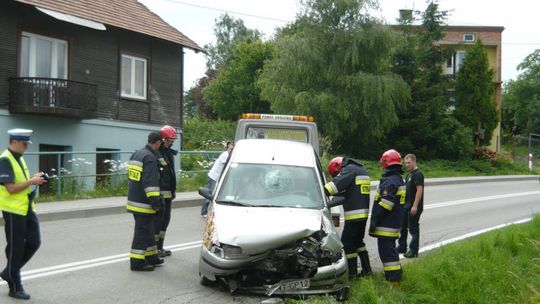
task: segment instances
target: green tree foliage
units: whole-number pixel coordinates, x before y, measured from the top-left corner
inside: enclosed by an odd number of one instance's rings
[[[218,70],[228,63],[229,59],[233,53],[235,45],[244,42],[249,42],[261,40],[262,34],[257,30],[250,29],[245,26],[243,20],[233,18],[227,14],[223,14],[216,21],[214,31],[216,38],[216,43],[205,45],[205,50],[206,48],[208,53],[207,60],[207,68],[211,70]]]
[[[213,109],[212,109],[203,95],[203,89],[207,87],[211,80],[215,78],[218,73],[214,70],[207,70],[204,76],[197,80],[197,83],[187,92],[186,97],[184,103],[186,107],[194,106],[196,109],[196,115],[190,117],[196,117],[204,119],[215,119],[217,116]]]
[[[398,123],[398,113],[404,109],[409,101],[410,95],[408,87],[401,77],[390,71],[390,56],[392,47],[396,41],[396,33],[369,16],[366,11],[374,6],[374,1],[358,0],[306,0],[302,12],[294,23],[281,30],[276,39],[276,54],[273,59],[267,62],[259,81],[262,97],[270,101],[272,110],[277,113],[292,114],[313,115],[323,133],[331,139],[336,151],[341,151],[360,156],[368,155],[373,142],[381,139],[393,127]]]
[[[540,133],[540,49],[537,49],[526,57],[517,67],[521,72],[516,81],[510,81],[505,87],[505,91],[503,97],[503,125],[505,130],[513,134],[522,134],[526,135],[530,133]]]
[[[216,43],[205,45],[207,52],[207,70],[204,76],[198,80],[196,84],[190,88],[187,96],[191,98],[185,102],[191,102],[195,104],[197,108],[197,116],[204,119],[215,119],[217,116],[203,95],[203,91],[216,76],[219,70],[226,66],[236,46],[240,43],[254,41],[259,41],[262,36],[259,31],[250,29],[246,27],[241,19],[236,19],[226,14],[222,14],[216,21],[214,32],[216,36]]]
[[[260,98],[260,90],[256,84],[263,67],[265,61],[272,58],[273,49],[271,42],[263,42],[258,40],[250,43],[243,42],[236,46],[231,56],[227,65],[221,69],[215,79],[204,89],[203,94],[220,119],[235,120],[244,112],[248,112],[265,113],[269,112],[270,106],[269,102]]]
[[[392,70],[401,75],[407,82],[411,88],[411,105],[400,116],[399,125],[387,136],[387,142],[403,153],[413,153],[423,158],[461,159],[470,157],[473,149],[471,129],[464,126],[451,115],[448,91],[448,82],[441,73],[441,64],[445,61],[447,54],[436,42],[444,39],[443,26],[448,12],[439,10],[437,1],[433,1],[428,4],[425,12],[421,13],[422,25],[414,32],[410,25],[410,21],[401,20],[401,30],[406,42],[394,52]]]
[[[456,93],[455,117],[464,125],[475,131],[476,134],[483,134],[483,139],[477,135],[477,144],[485,145],[490,143],[493,131],[498,123],[498,113],[497,108],[493,94],[495,89],[492,81],[494,73],[489,67],[487,56],[479,39],[476,44],[467,51],[467,55],[457,74]]]

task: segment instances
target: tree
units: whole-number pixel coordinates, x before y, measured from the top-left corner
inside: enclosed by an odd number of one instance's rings
[[[476,137],[476,146],[483,145],[490,143],[493,131],[498,123],[498,113],[497,108],[493,94],[495,89],[492,81],[494,73],[489,67],[488,59],[483,47],[482,43],[479,39],[476,44],[467,51],[467,55],[457,74],[455,116],[461,123],[475,131]]]
[[[198,80],[196,84],[190,88],[188,95],[196,105],[197,109],[197,114],[200,118],[213,119],[218,116],[207,102],[203,95],[203,91],[216,76],[219,70],[226,66],[236,46],[242,42],[259,41],[262,36],[259,31],[250,29],[246,27],[241,19],[235,19],[227,14],[222,14],[216,21],[214,28],[214,32],[216,36],[216,43],[205,45],[207,52],[207,70],[204,76]]]
[[[218,116],[207,102],[203,95],[203,91],[214,78],[216,77],[217,73],[215,70],[207,70],[204,76],[197,80],[197,83],[188,91],[187,96],[189,99],[184,102],[188,103],[192,102],[196,109],[196,116],[200,118],[207,119],[214,119]]]
[[[505,87],[503,98],[503,125],[505,129],[513,134],[522,134],[527,135],[530,133],[540,133],[540,49],[537,49],[526,57],[517,67],[522,72],[515,81],[510,81]]]
[[[403,79],[390,71],[390,55],[392,47],[396,41],[396,34],[390,29],[368,15],[366,11],[374,5],[374,1],[360,0],[307,0],[301,13],[295,22],[280,31],[275,41],[276,51],[274,58],[266,63],[259,80],[262,97],[270,101],[272,110],[277,113],[311,115],[315,116],[318,124],[323,133],[331,138],[335,148],[360,157],[381,152],[370,150],[373,141],[379,141],[398,121],[398,113],[406,107],[410,96],[409,89]]]
[[[399,116],[399,125],[387,136],[387,144],[393,144],[399,150],[405,153],[409,151],[423,158],[435,158],[458,159],[470,157],[472,153],[472,131],[460,123],[450,114],[450,99],[448,95],[448,81],[441,75],[441,65],[445,60],[447,54],[436,42],[444,38],[443,27],[448,12],[439,10],[437,1],[431,1],[424,12],[419,13],[423,24],[413,31],[410,26],[410,21],[402,20],[401,27],[405,41],[394,53],[392,70],[402,76],[407,82],[411,88],[411,105]]]
[[[203,94],[220,119],[235,120],[244,112],[268,113],[270,106],[268,101],[260,98],[260,89],[256,84],[263,67],[265,61],[271,59],[273,50],[271,42],[254,41],[250,43],[243,42],[235,47],[227,65],[221,69],[214,80],[204,89]]]
[[[212,43],[204,46],[208,53],[207,60],[207,69],[214,70],[218,70],[228,63],[228,61],[233,52],[235,45],[244,42],[249,42],[263,39],[262,38],[262,34],[257,30],[250,29],[245,26],[243,20],[233,18],[227,14],[223,14],[216,21],[214,31],[216,38],[215,44]]]

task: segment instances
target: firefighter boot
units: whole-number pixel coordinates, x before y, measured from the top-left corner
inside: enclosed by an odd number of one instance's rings
[[[361,263],[362,269],[358,274],[359,277],[363,277],[368,276],[372,274],[372,270],[370,264],[368,253],[369,252],[365,251],[359,254],[359,258]]]
[[[347,259],[348,267],[348,272],[349,278],[353,278],[357,276],[357,258],[355,257],[351,259]]]

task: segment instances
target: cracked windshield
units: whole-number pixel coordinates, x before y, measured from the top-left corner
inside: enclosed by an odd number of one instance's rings
[[[219,191],[216,201],[222,204],[233,204],[258,207],[282,207],[305,208],[319,209],[323,204],[320,185],[316,173],[313,168],[293,166],[277,165],[272,166],[257,164],[243,164],[233,163],[230,168]]]

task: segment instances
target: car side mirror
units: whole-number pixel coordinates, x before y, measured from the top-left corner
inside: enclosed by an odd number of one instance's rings
[[[211,201],[213,199],[213,195],[209,188],[200,187],[198,190],[199,195],[200,195],[205,198]]]
[[[328,208],[337,207],[335,206],[343,205],[345,201],[345,198],[341,196],[332,196],[328,204]]]

